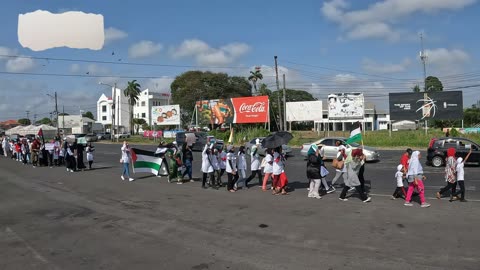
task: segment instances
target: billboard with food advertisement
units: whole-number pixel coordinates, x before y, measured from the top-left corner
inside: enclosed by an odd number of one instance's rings
[[[347,119],[364,119],[364,97],[363,93],[337,93],[328,95],[328,118],[336,120]]]
[[[264,123],[268,122],[268,115],[269,105],[268,96],[257,96],[253,97],[242,97],[226,99],[204,100],[196,102],[200,122],[206,124],[216,127],[223,125],[221,124],[240,123]]]
[[[162,106],[153,106],[152,109],[152,124],[161,125],[180,125],[180,109],[179,105],[166,105]]]

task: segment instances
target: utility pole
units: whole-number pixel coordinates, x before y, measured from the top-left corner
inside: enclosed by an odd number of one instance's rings
[[[56,122],[57,132],[57,136],[60,137],[59,128],[58,109],[57,96],[57,92],[55,92],[55,108]]]
[[[426,64],[427,56],[424,50],[423,39],[423,33],[420,33],[421,47],[420,58],[423,64],[424,90],[424,105],[426,105],[427,101],[426,101],[428,97],[427,92],[426,73]],[[427,124],[428,125],[427,121],[428,121],[425,117],[425,134],[429,133],[428,132],[427,130],[428,128]],[[425,106],[424,109],[422,111],[422,116],[425,116],[426,110],[427,109]]]
[[[34,120],[33,124],[35,125],[36,124],[36,120],[37,114],[34,114]]]
[[[277,56],[274,56],[275,66],[276,81],[277,93],[277,101],[278,111],[277,109],[279,116],[279,124],[276,125],[279,125],[279,130],[283,130],[282,125],[282,115],[280,105],[280,92],[278,74],[278,69],[277,60]]]
[[[63,108],[62,121],[62,129],[65,130],[65,123],[64,119],[65,113],[64,106],[63,104]],[[65,134],[65,131],[62,132]]]
[[[119,140],[119,128],[120,116],[119,112],[120,114],[120,106],[121,102],[120,100],[121,92],[119,92],[117,105],[117,122],[116,131],[118,134],[117,139],[117,143]],[[116,81],[114,84],[115,91],[116,93],[117,86]]]
[[[284,128],[285,132],[287,129],[287,125],[286,104],[286,87],[285,78],[285,74],[283,74],[283,104],[284,108],[283,112]]]
[[[115,119],[116,99],[116,87],[114,87],[112,91],[112,102],[113,102],[112,106],[111,110],[112,109],[111,113],[112,117],[111,132],[111,141],[114,142],[114,133]]]
[[[27,119],[30,120],[29,117],[30,110],[29,112],[28,110],[26,111]]]

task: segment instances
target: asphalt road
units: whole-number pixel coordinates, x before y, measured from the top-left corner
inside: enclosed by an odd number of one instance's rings
[[[168,184],[165,178],[152,177],[147,174],[135,175],[136,182],[120,181],[120,145],[96,144],[95,170],[68,174],[64,168],[34,168],[0,157],[0,269],[427,269],[478,269],[480,260],[478,254],[480,235],[477,231],[480,226],[479,167],[466,167],[467,203],[452,202],[430,198],[431,208],[404,207],[401,200],[392,201],[389,197],[395,187],[394,172],[402,151],[383,151],[380,163],[367,163],[366,176],[373,199],[371,203],[363,203],[355,196],[346,202],[338,201],[338,192],[324,196],[319,200],[306,198],[305,160],[297,156],[288,159],[287,172],[293,191],[287,196],[273,196],[255,187],[232,194],[223,190],[202,190],[198,182],[181,185]],[[443,185],[442,170],[424,166],[427,176],[427,195],[431,198],[438,187]],[[195,153],[194,176],[199,177],[199,153]],[[141,148],[154,150],[154,146]]]

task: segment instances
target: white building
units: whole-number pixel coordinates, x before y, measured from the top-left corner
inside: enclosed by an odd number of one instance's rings
[[[170,99],[170,94],[166,93],[161,93],[153,92],[148,89],[146,89],[140,92],[139,99],[134,109],[134,118],[140,118],[144,119],[148,125],[152,125],[151,116],[152,106],[158,106],[169,105]]]
[[[62,116],[59,116],[59,128],[63,134],[80,134],[84,133],[85,134],[95,132],[99,132],[96,129],[95,120],[86,117],[82,117],[82,115],[66,115]]]
[[[104,125],[112,125],[112,117],[114,120],[114,127],[118,127],[118,131],[114,128],[114,134],[125,132],[130,132],[130,117],[128,99],[123,93],[123,90],[117,88],[115,92],[113,87],[111,96],[101,95],[97,102],[97,120]],[[159,93],[153,92],[148,89],[142,90],[139,95],[139,99],[137,103],[133,108],[133,114],[134,118],[144,118],[148,125],[151,125],[151,112],[152,106],[157,106],[168,105],[169,103],[170,94],[166,93]],[[112,96],[115,96],[115,104],[116,108],[112,113],[113,102]]]

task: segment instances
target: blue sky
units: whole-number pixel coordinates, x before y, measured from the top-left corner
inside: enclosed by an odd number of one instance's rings
[[[480,71],[478,64],[479,39],[474,30],[478,23],[479,5],[477,0],[393,0],[371,1],[338,0],[328,1],[230,1],[214,0],[196,1],[191,0],[165,1],[141,0],[131,1],[10,1],[2,4],[0,20],[2,27],[0,38],[0,55],[15,55],[54,58],[161,64],[183,66],[196,66],[203,70],[222,71],[234,75],[246,76],[254,66],[261,66],[265,77],[263,81],[274,89],[273,56],[277,54],[281,73],[286,73],[287,87],[305,90],[322,99],[332,92],[360,91],[365,93],[367,102],[375,103],[379,109],[387,109],[388,92],[404,92],[423,79],[423,70],[418,55],[420,48],[419,32],[424,33],[428,58],[427,75],[439,76],[447,90],[480,84]],[[191,68],[185,67],[148,67],[5,57],[0,56],[0,72],[7,72],[0,75],[0,120],[24,118],[28,109],[30,116],[37,113],[37,119],[48,116],[54,105],[48,94],[58,91],[60,108],[65,107],[66,112],[75,113],[81,109],[95,111],[96,101],[103,92],[108,93],[108,87],[98,85],[100,81],[111,84],[117,82],[121,88],[129,78],[119,78],[118,75],[145,77],[138,80],[143,87],[166,93],[174,77]],[[106,44],[100,51],[60,48],[36,52],[20,46],[17,36],[18,15],[39,9],[52,12],[79,11],[102,14],[105,22]],[[478,100],[478,87],[463,88],[466,107]],[[86,75],[81,77],[17,75],[18,72]],[[94,78],[87,75],[106,76],[103,78]]]

